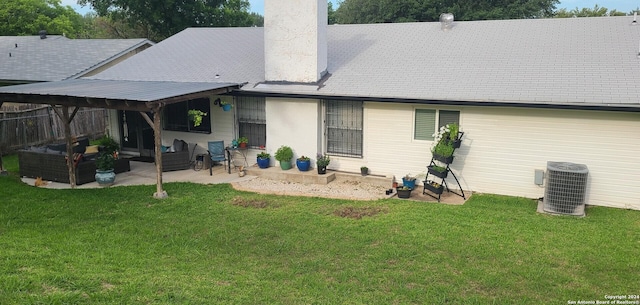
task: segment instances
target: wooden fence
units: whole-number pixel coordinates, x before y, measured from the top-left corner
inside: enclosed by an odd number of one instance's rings
[[[6,152],[15,150],[30,146],[40,145],[55,142],[60,142],[64,140],[64,126],[62,121],[50,106],[40,106],[32,109],[28,109],[8,111],[0,111],[0,151]],[[86,136],[92,139],[100,137],[105,134],[107,110],[95,108],[81,108],[71,122],[71,133],[75,136]]]

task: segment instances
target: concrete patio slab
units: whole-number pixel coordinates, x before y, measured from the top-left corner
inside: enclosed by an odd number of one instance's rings
[[[255,178],[255,176],[244,175],[244,177],[240,177],[237,172],[227,173],[226,169],[222,166],[213,166],[213,176],[209,176],[209,170],[205,168],[199,171],[196,171],[192,169],[166,172],[163,173],[163,183],[172,182],[190,182],[204,184],[209,184],[230,183],[249,180]],[[156,185],[156,168],[154,163],[130,161],[131,171],[117,174],[115,183],[112,187],[131,185]],[[69,189],[70,185],[66,183],[51,182],[49,181],[42,187],[56,189]],[[100,188],[97,182],[92,182],[76,186],[81,189],[88,188]],[[34,185],[36,179],[28,178],[22,178],[23,182],[29,185]]]
[[[301,172],[295,169],[284,171],[277,167],[271,167],[267,169],[259,169],[256,165],[246,168],[246,175],[241,177],[236,169],[228,174],[225,166],[213,166],[213,175],[209,175],[209,171],[207,168],[197,171],[192,169],[167,172],[163,172],[163,182],[187,182],[205,184],[212,184],[229,183],[237,189],[253,192],[283,195],[312,196],[361,200],[354,191],[348,191],[355,185],[365,184],[370,185],[371,191],[378,195],[375,199],[392,198],[396,196],[396,191],[386,196],[384,191],[392,188],[393,177],[388,177],[371,175],[365,176],[355,173],[340,172],[328,170],[326,175],[318,175],[315,171]],[[156,168],[154,163],[130,161],[131,171],[117,174],[115,183],[112,187],[132,185],[156,185]],[[245,187],[239,187],[240,182],[247,182],[258,177],[278,181],[284,181],[286,185],[298,184],[295,191],[289,191],[285,189],[278,189],[262,190],[252,186],[252,183],[242,183]],[[445,191],[440,202],[444,204],[461,205],[465,203],[466,199]],[[423,202],[437,202],[434,198],[422,194],[422,187],[417,187],[407,200]],[[70,184],[46,181],[41,187],[53,189],[70,189]],[[77,186],[78,189],[101,188],[96,181]],[[333,193],[319,192],[321,188],[338,189],[344,187],[347,191]],[[34,186],[35,179],[29,178],[22,178],[23,183]],[[471,191],[465,191],[467,199],[471,196]]]

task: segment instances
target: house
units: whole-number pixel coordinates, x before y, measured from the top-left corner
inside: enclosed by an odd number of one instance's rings
[[[228,93],[165,106],[162,142],[167,146],[175,137],[205,148],[207,141],[223,140],[227,143],[240,136],[248,136],[251,145],[250,160],[263,147],[272,154],[281,145],[291,146],[297,156],[325,152],[333,157],[329,169],[354,172],[366,165],[372,174],[399,177],[424,172],[431,158],[432,134],[447,122],[458,122],[465,134],[452,167],[465,190],[536,198],[544,196],[544,187],[534,184],[535,170],[546,170],[547,160],[584,164],[588,167],[587,204],[640,210],[640,88],[635,77],[640,68],[639,48],[640,30],[631,17],[474,21],[469,22],[348,25],[326,25],[326,1],[308,1],[287,6],[287,0],[273,0],[265,3],[265,28],[189,28],[107,70],[89,78],[93,81],[145,82],[234,83],[242,87]],[[131,123],[122,128],[137,113],[112,110],[110,129],[130,148],[143,155],[144,127],[139,127],[133,137]],[[197,109],[210,113],[198,129],[187,120],[188,109]],[[233,112],[223,112],[218,100],[234,104]]]

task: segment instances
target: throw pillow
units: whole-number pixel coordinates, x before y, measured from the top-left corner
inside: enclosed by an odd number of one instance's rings
[[[97,153],[98,153],[99,146],[97,145],[90,145],[92,146],[87,146],[85,152],[86,154]]]

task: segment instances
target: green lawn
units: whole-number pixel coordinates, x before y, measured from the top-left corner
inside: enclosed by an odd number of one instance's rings
[[[15,173],[17,166],[13,155],[5,159],[5,165],[13,173],[0,179],[0,304],[392,304],[566,304],[571,300],[604,300],[606,295],[640,294],[640,212],[598,207],[588,208],[586,218],[541,215],[535,212],[536,203],[528,199],[490,195],[474,195],[463,207],[393,199],[367,202],[316,198],[274,196],[235,191],[228,185],[165,184],[170,198],[161,201],[150,198],[156,186],[118,187],[103,189],[49,190],[22,185]]]

